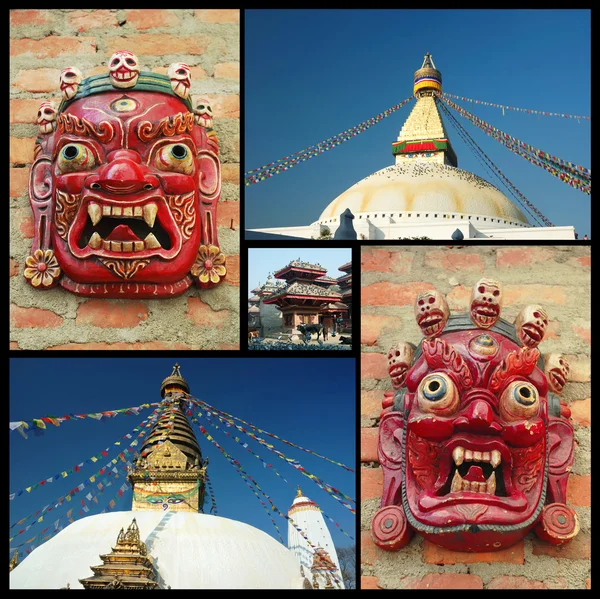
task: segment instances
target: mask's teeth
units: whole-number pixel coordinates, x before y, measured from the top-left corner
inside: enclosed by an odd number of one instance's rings
[[[157,248],[162,247],[154,235],[154,234],[150,233],[145,239],[145,247],[148,249],[153,249]]]
[[[491,453],[491,457],[490,462],[495,469],[501,462],[501,456],[500,451],[494,449]]]
[[[143,216],[144,220],[151,229],[154,225],[154,224],[158,209],[156,204],[150,203],[143,206]]]
[[[492,472],[491,476],[488,478],[487,483],[484,483],[488,486],[487,487],[485,491],[489,494],[493,495],[495,494],[496,486],[496,481],[495,472]]]
[[[457,469],[454,475],[451,485],[451,492],[457,492],[461,490],[462,490],[463,482],[464,482]]]
[[[88,243],[89,247],[96,250],[100,249],[102,246],[102,239],[98,233],[94,232],[90,239]]]
[[[465,455],[465,451],[464,448],[458,446],[456,447],[455,447],[452,453],[453,458],[456,465],[459,466],[463,463]]]
[[[92,222],[94,226],[101,220],[102,216],[102,209],[97,203],[90,202],[88,205],[88,213]]]

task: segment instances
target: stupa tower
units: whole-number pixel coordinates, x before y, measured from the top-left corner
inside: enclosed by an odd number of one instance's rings
[[[190,389],[186,380],[182,377],[179,365],[175,364],[172,374],[163,380],[160,391],[162,396],[168,403],[168,407],[155,424],[141,449],[139,458],[129,476],[133,489],[132,511],[146,510],[199,512],[203,511],[205,480],[207,461],[203,462],[200,448],[190,425],[184,412],[184,400],[170,397],[179,392],[189,393]]]
[[[335,547],[319,506],[303,494],[299,486],[297,494],[288,512],[288,517],[294,522],[288,521],[288,547],[297,557],[304,571],[312,572],[313,588],[345,588],[341,574],[341,570]],[[297,531],[296,527],[302,530],[317,550],[312,549],[306,539]]]
[[[417,99],[416,103],[400,131],[397,142],[392,143],[392,152],[396,160],[396,164],[415,160],[422,160],[444,164],[456,167],[457,163],[456,155],[451,145],[437,106],[435,98],[442,93],[442,76],[440,71],[436,69],[431,55],[427,53],[420,69],[415,72],[413,93]]]

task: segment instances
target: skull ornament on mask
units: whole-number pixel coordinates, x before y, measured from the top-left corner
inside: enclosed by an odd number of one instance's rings
[[[37,116],[37,122],[40,135],[46,135],[52,133],[56,127],[56,105],[50,101],[45,101],[41,103]]]
[[[445,298],[436,290],[419,293],[415,301],[414,310],[417,323],[425,337],[429,338],[437,336],[443,331],[449,316],[449,309]]]
[[[204,99],[198,99],[195,104],[195,109],[194,111],[196,123],[201,126],[212,130],[213,124],[213,112],[208,100]]]
[[[65,98],[57,110],[48,101],[42,105],[38,118],[40,133],[30,177],[30,200],[34,216],[34,239],[24,276],[36,289],[46,289],[59,284],[75,294],[96,297],[171,297],[183,292],[194,283],[201,287],[213,287],[226,276],[225,257],[219,249],[216,224],[216,210],[221,187],[218,139],[196,124],[190,99],[174,93],[169,76],[140,72],[137,58],[130,52],[119,51],[111,59],[108,74],[91,78],[69,87],[66,72],[79,73],[73,68],[63,70],[61,85]]]
[[[135,87],[140,73],[139,63],[137,57],[132,53],[128,51],[118,51],[112,55],[109,62],[110,80],[114,87],[120,89],[127,89]]]
[[[480,328],[489,328],[494,325],[500,314],[502,298],[502,292],[501,285],[495,281],[483,278],[477,282],[473,288],[470,309],[470,315],[471,319],[476,326]]]
[[[569,379],[570,367],[563,355],[558,353],[551,353],[544,356],[545,358],[545,365],[544,372],[547,378],[549,387],[554,393],[561,394],[565,385]]]
[[[576,512],[566,504],[566,487],[573,460],[573,427],[568,419],[569,411],[557,400],[550,401],[548,390],[562,388],[568,372],[559,357],[547,359],[545,371],[540,368],[538,348],[522,346],[515,327],[500,317],[498,284],[483,280],[478,283],[475,308],[486,307],[474,317],[472,304],[469,319],[465,314],[450,315],[447,324],[437,336],[424,338],[415,352],[413,360],[399,360],[403,345],[398,346],[398,356],[388,351],[388,362],[395,394],[385,392],[379,430],[378,454],[383,473],[382,505],[372,520],[372,539],[381,549],[398,550],[408,543],[415,532],[437,545],[457,551],[485,552],[503,549],[517,543],[532,529],[542,539],[557,546],[575,538],[579,528]],[[408,371],[395,366],[409,363]],[[488,330],[481,331],[480,316]],[[400,382],[406,389],[397,390]],[[498,325],[491,329],[491,320]]]
[[[545,335],[548,324],[548,316],[545,310],[540,305],[528,305],[521,310],[516,319],[514,324],[521,344],[527,347],[536,347],[542,342]]]
[[[401,388],[405,383],[407,373],[412,364],[414,353],[414,348],[411,344],[404,342],[400,342],[389,349],[388,354],[388,370],[394,390]]]
[[[69,67],[61,71],[60,78],[60,87],[64,99],[69,100],[75,96],[78,90],[78,88],[83,78],[81,71],[75,67]]]
[[[189,66],[184,63],[172,63],[168,69],[168,73],[173,91],[179,96],[184,99],[188,97],[191,84],[191,72]]]

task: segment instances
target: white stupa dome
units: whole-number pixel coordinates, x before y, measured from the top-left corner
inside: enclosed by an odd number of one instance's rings
[[[450,165],[420,160],[399,162],[375,172],[355,184],[332,201],[322,213],[318,221],[323,224],[342,214],[348,207],[357,219],[361,215],[404,218],[409,222],[439,219],[452,214],[486,218],[488,222],[527,226],[528,221],[519,208],[491,184],[476,175]]]
[[[71,589],[83,589],[79,581],[93,575],[90,567],[102,564],[100,555],[110,553],[121,528],[126,529],[135,517],[139,529],[141,540],[145,542],[157,573],[157,580],[162,588],[183,589],[211,589],[215,588],[238,589],[281,589],[302,588],[303,580],[300,573],[300,564],[294,553],[260,530],[241,522],[211,515],[190,512],[124,511],[89,516],[74,522],[25,558],[10,574],[10,589],[61,589],[69,583]]]

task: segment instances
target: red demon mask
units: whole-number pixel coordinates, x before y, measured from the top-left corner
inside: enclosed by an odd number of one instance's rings
[[[40,136],[36,145],[36,156],[30,175],[30,195],[35,227],[32,254],[26,259],[25,278],[35,288],[46,289],[58,284],[79,295],[102,297],[170,297],[184,292],[193,282],[202,287],[214,286],[226,275],[225,258],[219,250],[216,225],[216,209],[221,187],[218,142],[213,131],[196,118],[189,95],[190,75],[187,65],[176,64],[168,76],[140,71],[137,56],[121,51],[111,57],[108,74],[82,80],[80,72],[71,66],[61,74],[62,102],[57,111],[49,102],[43,104],[38,115]]]
[[[375,543],[385,549],[397,550],[407,543],[415,531],[438,545],[458,551],[488,551],[509,547],[534,528],[540,537],[556,545],[573,539],[579,528],[575,512],[565,504],[567,479],[573,459],[573,429],[568,419],[569,411],[550,390],[540,351],[512,325],[499,317],[499,302],[488,302],[497,306],[492,318],[480,321],[469,314],[451,316],[441,333],[423,339],[399,388],[397,373],[392,371],[393,399],[387,392],[379,430],[379,457],[384,475],[382,506],[374,517],[372,530]],[[555,359],[560,375],[549,381],[551,390],[558,392],[565,383],[568,369]]]

